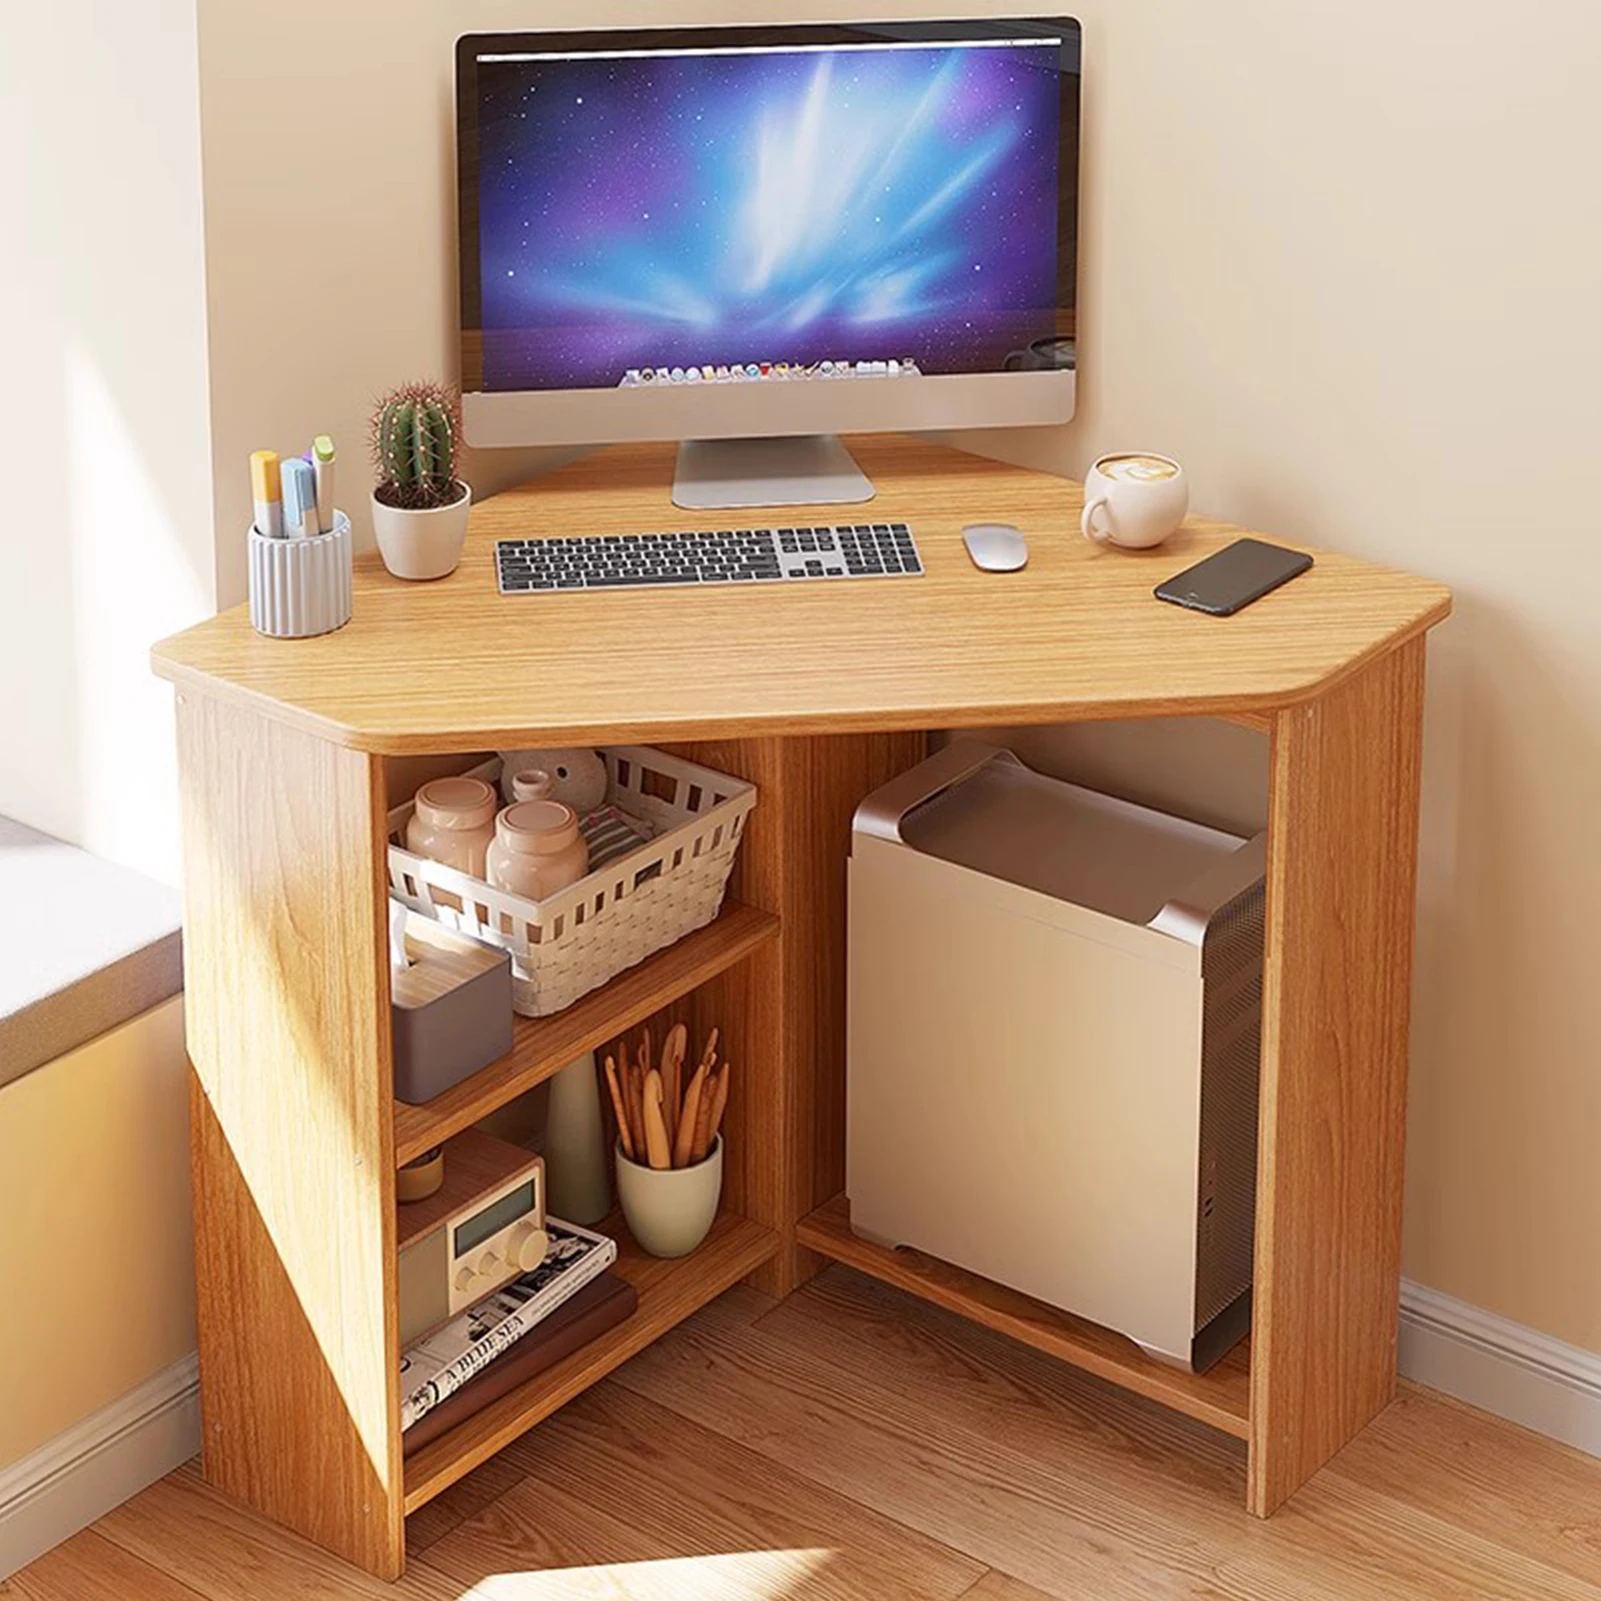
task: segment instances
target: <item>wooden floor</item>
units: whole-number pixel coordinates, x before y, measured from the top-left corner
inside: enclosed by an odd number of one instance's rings
[[[191,1466],[180,1470],[0,1587],[6,1601],[260,1601],[403,1597],[427,1601],[637,1598],[641,1601],[887,1601],[900,1597],[1088,1601],[1541,1601],[1601,1601],[1601,1464],[1426,1392],[1412,1389],[1267,1524],[1245,1516],[1242,1445],[837,1266],[781,1306],[735,1290],[419,1512],[411,1522],[409,1575],[395,1588],[370,1579],[211,1494]]]

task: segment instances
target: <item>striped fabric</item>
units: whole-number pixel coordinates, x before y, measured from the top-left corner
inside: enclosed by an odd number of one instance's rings
[[[614,858],[628,853],[647,841],[649,836],[642,827],[613,805],[607,804],[586,815],[580,822],[580,828],[588,847],[590,871],[595,870]]]

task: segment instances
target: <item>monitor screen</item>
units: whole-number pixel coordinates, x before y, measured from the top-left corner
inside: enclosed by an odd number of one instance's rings
[[[910,385],[934,376],[1012,371],[1072,346],[1077,162],[1078,25],[1066,19],[467,37],[458,50],[463,388],[497,392],[886,379]]]

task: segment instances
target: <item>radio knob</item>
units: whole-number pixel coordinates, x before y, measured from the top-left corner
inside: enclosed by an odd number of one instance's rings
[[[463,1266],[457,1272],[454,1279],[454,1284],[457,1291],[464,1293],[470,1290],[477,1281],[477,1275],[471,1267]]]
[[[480,1255],[474,1265],[474,1271],[478,1276],[486,1279],[494,1276],[502,1264],[500,1256],[492,1249],[486,1249]]]
[[[523,1222],[510,1232],[507,1240],[508,1261],[521,1272],[528,1272],[538,1267],[544,1259],[548,1248],[548,1236],[546,1231],[530,1222]]]

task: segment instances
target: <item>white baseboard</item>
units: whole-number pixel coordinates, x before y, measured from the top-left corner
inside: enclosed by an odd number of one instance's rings
[[[0,1581],[192,1457],[199,1449],[200,1433],[197,1359],[193,1353],[10,1466],[0,1468]]]
[[[1403,1280],[1401,1296],[1399,1368],[1403,1376],[1449,1394],[1476,1407],[1601,1457],[1601,1357],[1429,1288]]]

